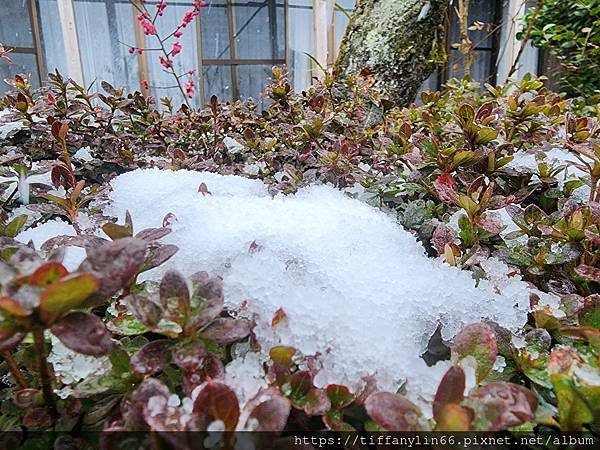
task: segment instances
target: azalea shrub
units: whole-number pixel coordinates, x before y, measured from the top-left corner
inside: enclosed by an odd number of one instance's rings
[[[193,447],[190,435],[172,431],[198,431],[225,441],[239,438],[228,431],[274,431],[280,433],[282,449],[293,431],[584,431],[597,435],[600,415],[600,266],[600,108],[587,116],[532,77],[504,86],[481,86],[468,80],[450,80],[441,92],[422,92],[418,104],[400,109],[374,91],[368,75],[341,83],[328,76],[303,92],[294,94],[284,69],[273,68],[273,81],[264,94],[269,103],[262,110],[252,101],[222,103],[214,96],[206,109],[175,108],[167,98],[160,101],[102,83],[102,92],[92,92],[55,72],[41,90],[33,90],[25,76],[19,76],[0,104],[12,128],[3,133],[0,161],[2,206],[0,213],[0,350],[3,356],[0,422],[3,430],[23,429],[158,431],[165,443],[177,448]],[[178,248],[160,241],[169,234],[172,217],[162,217],[162,227],[135,232],[129,215],[121,225],[96,207],[106,196],[107,183],[117,174],[144,167],[208,171],[263,180],[272,193],[290,194],[308,184],[327,183],[392,215],[421,241],[430,257],[470,273],[476,281],[491,277],[489,264],[503,268],[506,280],[517,275],[531,285],[529,322],[517,335],[489,321],[468,325],[449,342],[434,334],[424,357],[429,365],[444,359],[451,362],[431,401],[429,415],[399,392],[379,391],[375,377],[367,379],[359,392],[342,385],[318,386],[316,357],[282,345],[267,350],[270,359],[263,367],[266,386],[243,402],[226,380],[226,367],[243,347],[247,353],[257,350],[252,321],[225,307],[221,279],[200,271],[188,278],[167,267]],[[37,248],[14,240],[23,229],[59,216],[74,226],[74,236],[57,235]],[[65,269],[66,246],[84,249],[87,256],[74,272]],[[160,281],[140,281],[140,273],[161,266],[167,268]],[[80,364],[86,374],[75,380],[69,373],[69,364]],[[119,443],[105,433],[102,445],[117,449]],[[273,326],[286,317],[283,310],[272,319]],[[210,186],[200,185],[198,191],[210,196]],[[50,173],[46,183],[39,181],[40,173]]]

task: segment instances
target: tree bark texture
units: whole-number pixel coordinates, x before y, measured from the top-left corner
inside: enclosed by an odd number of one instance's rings
[[[444,41],[444,16],[449,0],[358,0],[356,7],[341,44],[339,54],[334,66],[334,75],[339,79],[358,74],[367,69],[375,79],[375,88],[399,106],[405,106],[412,102],[421,84],[446,57]]]

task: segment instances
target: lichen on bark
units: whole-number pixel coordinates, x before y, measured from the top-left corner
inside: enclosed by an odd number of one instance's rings
[[[375,79],[375,87],[398,105],[406,105],[412,102],[420,85],[432,73],[440,59],[444,46],[443,18],[449,0],[358,0],[355,11],[346,30],[334,68],[334,74],[339,79],[360,73],[367,67]]]

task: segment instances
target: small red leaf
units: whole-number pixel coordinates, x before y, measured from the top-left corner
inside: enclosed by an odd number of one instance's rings
[[[447,204],[452,205],[456,204],[458,197],[458,191],[456,183],[454,179],[451,174],[446,173],[439,176],[433,183],[437,194],[441,201]]]
[[[144,263],[146,256],[146,242],[132,238],[123,238],[116,241],[107,243],[92,249],[88,249],[88,257],[82,263],[79,268],[80,271],[95,274],[100,283],[100,288],[97,294],[98,297],[104,300],[129,284],[136,275]]]
[[[224,318],[218,318],[202,331],[202,337],[211,340],[221,343],[228,343],[237,341],[245,338],[250,334],[252,327],[252,323],[248,320],[244,319]]]
[[[274,327],[283,322],[287,320],[287,316],[285,312],[282,308],[279,308],[275,313],[271,321],[271,326]]]
[[[435,420],[439,422],[441,417],[441,411],[444,406],[450,404],[460,404],[464,397],[464,393],[466,382],[464,371],[461,367],[454,365],[448,369],[439,384],[433,403],[433,413]]]
[[[235,430],[240,414],[239,405],[235,392],[225,384],[215,381],[209,381],[202,386],[194,402],[193,413],[198,417],[205,430],[212,422],[219,420],[223,422],[226,431],[231,431]]]
[[[213,194],[209,191],[207,186],[206,183],[202,182],[199,186],[198,188],[198,192],[199,192],[204,196],[208,195],[212,195]]]
[[[16,301],[8,297],[0,296],[0,311],[12,316],[21,317],[27,317],[31,312],[24,308]]]
[[[588,280],[596,283],[600,283],[600,269],[591,266],[585,265],[581,265],[575,268],[575,272],[582,277]]]
[[[332,408],[339,409],[343,408],[347,406],[353,402],[355,397],[350,391],[348,387],[344,385],[335,384],[331,384],[327,386],[326,391],[331,403]]]
[[[52,325],[51,331],[65,346],[74,351],[82,354],[94,356],[103,356],[108,354],[112,348],[111,336],[101,319],[95,315],[82,312],[72,312]]]
[[[81,274],[73,274],[69,276],[61,278],[60,280],[49,285],[45,288],[40,297],[40,303],[39,307],[41,319],[46,323],[50,324],[63,315],[73,309],[77,308],[93,294],[98,290],[98,281],[92,274],[86,273]]]
[[[68,274],[68,270],[61,264],[57,262],[50,262],[41,266],[30,276],[29,283],[36,285],[40,287],[44,287],[49,284],[53,283],[64,277]]]
[[[171,342],[167,340],[156,340],[145,345],[132,356],[131,361],[131,366],[135,372],[144,375],[153,375],[163,370],[171,362]]]
[[[537,407],[537,401],[535,396],[529,389],[515,384],[502,382],[488,384],[480,387],[473,391],[469,396],[469,405],[475,409],[476,415],[476,419],[483,424],[486,431],[497,431],[512,427],[518,426],[535,418],[535,411]]]
[[[467,356],[471,356],[477,361],[477,381],[483,380],[491,370],[495,362],[497,355],[497,344],[495,335],[490,326],[484,323],[476,323],[465,326],[454,339],[452,344],[451,351],[452,362],[457,363]]]
[[[258,427],[255,431],[261,431],[278,432],[282,431],[286,424],[290,412],[291,406],[289,400],[281,396],[274,396],[274,397],[261,403],[251,412],[250,416],[258,421]]]
[[[421,414],[418,408],[411,402],[405,398],[397,394],[385,392],[377,392],[370,395],[365,402],[365,409],[371,418],[387,431],[419,431],[418,421]]]

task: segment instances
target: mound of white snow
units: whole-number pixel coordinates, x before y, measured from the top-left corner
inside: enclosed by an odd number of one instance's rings
[[[166,265],[149,273],[156,280],[168,268],[174,268],[188,275],[201,270],[223,277],[227,303],[236,306],[247,300],[248,313],[258,313],[257,336],[265,351],[275,345],[292,345],[305,354],[321,353],[324,366],[317,380],[319,384],[340,383],[356,386],[361,377],[376,372],[379,387],[393,390],[406,378],[415,383],[425,366],[420,357],[438,322],[442,322],[444,338],[450,338],[465,324],[490,319],[512,330],[525,323],[528,300],[525,284],[516,279],[503,287],[500,294],[485,280],[476,287],[470,274],[427,257],[421,245],[387,215],[330,187],[316,186],[300,190],[296,195],[270,197],[263,183],[238,177],[183,171],[174,172],[153,169],[135,171],[117,177],[112,183],[111,204],[104,213],[123,218],[127,209],[131,213],[135,230],[160,226],[165,215],[174,213],[173,232],[162,241],[178,245],[180,250]],[[282,307],[288,319],[275,327],[271,326],[272,316]],[[198,192],[200,183],[205,183],[210,194]]]

